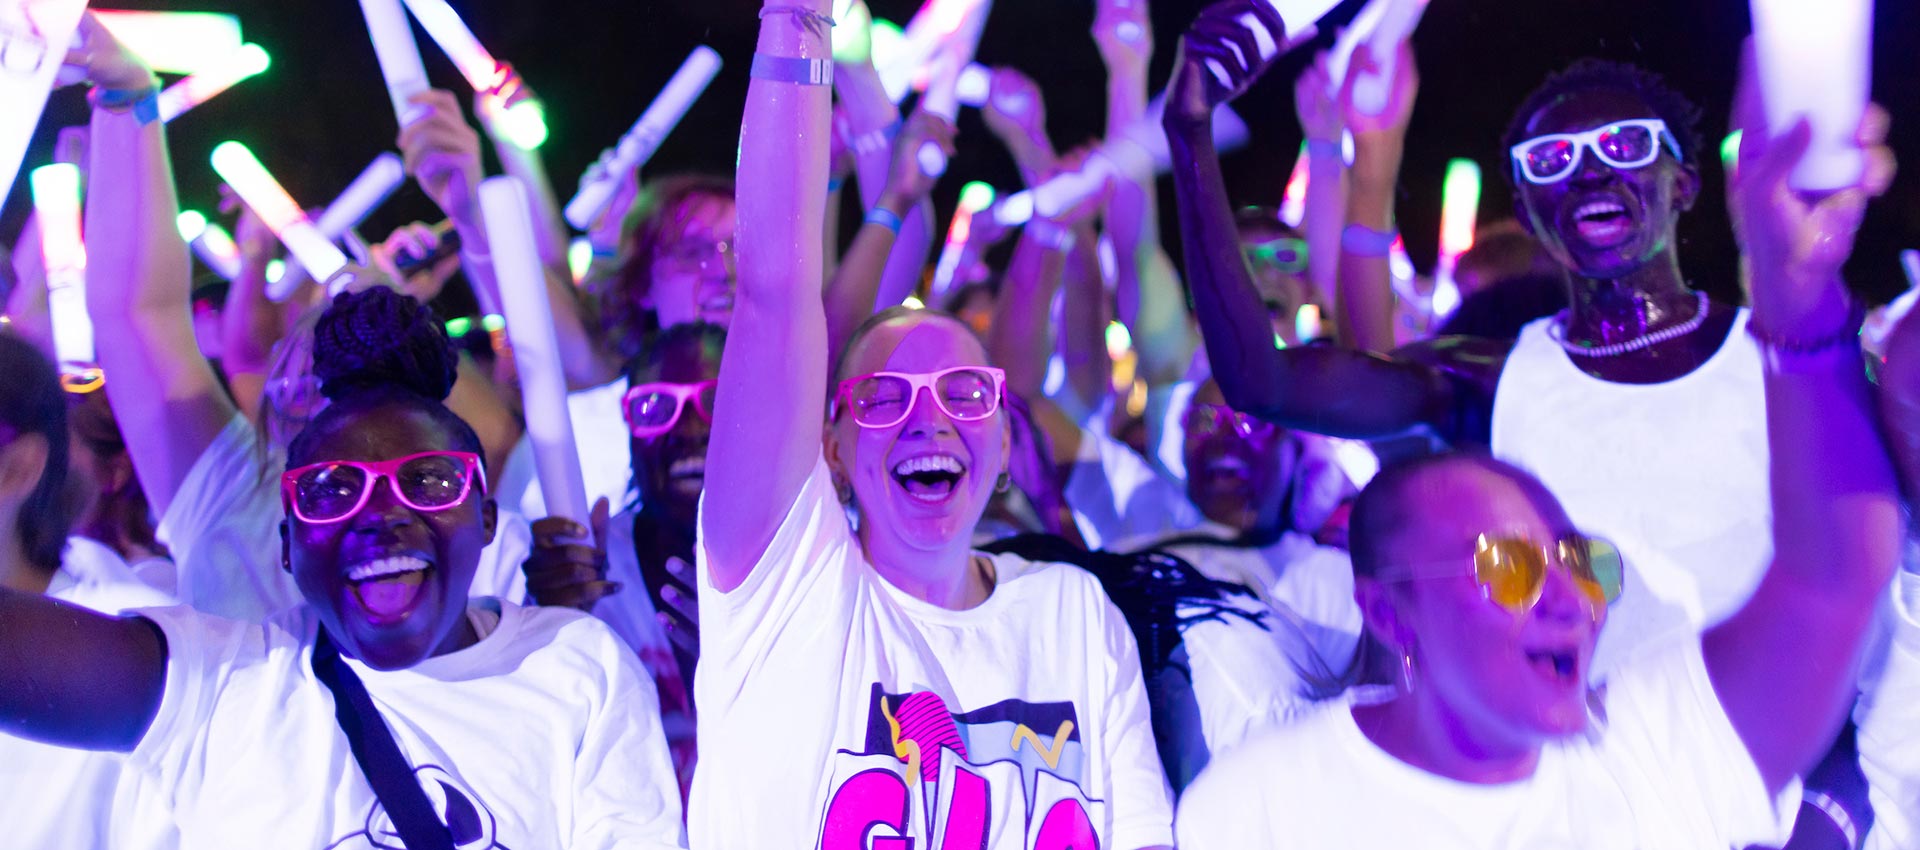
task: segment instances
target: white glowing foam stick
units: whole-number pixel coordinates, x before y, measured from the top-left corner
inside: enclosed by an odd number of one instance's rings
[[[242,45],[225,59],[169,86],[156,97],[156,118],[163,123],[169,122],[195,107],[204,103],[242,81],[264,72],[270,65],[270,56],[258,45],[250,43]]]
[[[32,137],[55,76],[65,56],[86,5],[86,0],[0,0],[0,52],[5,60],[0,65],[0,116],[6,116],[0,123],[0,198],[4,198],[11,190],[19,168]]]
[[[1125,131],[1120,138],[1107,140],[1090,156],[1079,171],[1059,174],[1036,187],[1010,195],[992,208],[993,219],[1006,227],[1025,224],[1034,214],[1051,215],[1070,208],[1101,188],[1109,178],[1117,174],[1164,173],[1172,164],[1159,118],[1165,104],[1162,99],[1149,105],[1148,115]],[[1227,105],[1223,104],[1214,111],[1213,134],[1216,147],[1224,153],[1247,143],[1248,127]]]
[[[1792,186],[1805,190],[1832,190],[1852,185],[1864,175],[1865,155],[1855,140],[1869,93],[1873,0],[1751,0],[1755,50],[1769,130],[1774,134],[1783,134],[1804,116],[1811,124],[1812,144],[1789,178]]]
[[[621,137],[604,169],[590,180],[584,180],[565,208],[565,218],[576,228],[584,230],[605,210],[624,176],[646,163],[716,76],[722,65],[721,57],[711,47],[697,46],[631,128]]]
[[[960,104],[958,93],[960,79],[975,55],[985,22],[992,8],[992,0],[980,0],[968,12],[959,27],[945,43],[937,57],[934,73],[919,107],[950,122],[957,120]],[[947,156],[936,143],[924,142],[916,155],[924,175],[943,176],[948,165]]]
[[[985,66],[978,63],[967,64],[955,82],[955,96],[961,105],[979,108],[986,104],[991,94],[991,71]]]
[[[219,224],[210,222],[191,243],[192,250],[217,274],[228,281],[236,279],[241,271],[241,261],[237,245],[232,236]]]
[[[344,268],[347,262],[345,255],[313,225],[304,212],[249,150],[238,142],[226,141],[215,147],[210,158],[214,169],[281,241],[293,257],[317,279],[325,281]],[[275,301],[284,300],[291,292],[275,292],[271,286],[267,295]]]
[[[986,0],[929,0],[910,21],[897,42],[888,41],[890,46],[883,50],[876,44],[873,58],[884,89],[895,102],[899,102],[913,86],[915,77],[924,71],[935,58],[935,54],[947,40],[960,30],[975,7]]]
[[[86,255],[81,232],[81,175],[77,166],[70,164],[52,164],[35,169],[30,175],[30,188],[42,237],[42,252],[46,267],[49,317],[53,328],[55,353],[63,374],[73,376],[94,368],[95,360],[93,332],[86,306]]]
[[[1396,69],[1399,44],[1411,35],[1424,14],[1429,0],[1371,0],[1341,35],[1332,50],[1329,66],[1331,93],[1337,96],[1345,81],[1354,52],[1363,43],[1367,45],[1376,65],[1375,70],[1363,74],[1355,80],[1353,92],[1354,105],[1363,114],[1378,115],[1385,111]]]
[[[120,43],[145,62],[153,71],[165,73],[197,74],[242,46],[241,24],[233,15],[204,12],[152,12],[95,10],[95,17]]]
[[[385,152],[376,157],[327,207],[313,222],[315,229],[331,242],[346,236],[389,198],[406,180],[403,162],[397,153]],[[303,266],[296,265],[269,288],[269,298],[277,301],[289,295],[310,277]]]
[[[590,509],[566,396],[566,386],[544,271],[539,258],[525,188],[513,177],[497,177],[484,180],[478,193],[507,321],[507,329],[521,385],[527,432],[533,447],[536,471],[550,516],[565,517],[586,526]]]
[[[506,80],[506,70],[483,46],[452,7],[444,0],[403,0],[429,35],[455,65],[476,92],[492,91]]]
[[[1317,31],[1317,22],[1339,4],[1342,0],[1266,0],[1279,15],[1287,31],[1284,43],[1276,41],[1275,35],[1251,12],[1242,14],[1238,22],[1254,36],[1259,60],[1266,61],[1288,51],[1312,38]],[[1205,64],[1223,87],[1233,88],[1232,77],[1218,61],[1209,59]],[[1229,49],[1239,51],[1237,45],[1227,42]]]
[[[363,15],[385,80],[396,119],[403,127],[415,119],[421,110],[409,102],[414,95],[427,91],[430,86],[410,24],[399,0],[360,0]]]

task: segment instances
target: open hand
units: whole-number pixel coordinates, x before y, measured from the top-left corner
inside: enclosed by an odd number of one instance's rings
[[[156,86],[159,80],[144,61],[114,38],[92,13],[82,15],[77,31],[79,46],[69,50],[64,62],[66,66],[78,68],[83,79],[98,87],[111,90],[138,90]]]
[[[1093,37],[1110,74],[1129,73],[1144,75],[1152,55],[1153,45],[1152,29],[1147,0],[1098,0],[1092,32]]]
[[[1200,127],[1210,120],[1214,108],[1235,99],[1251,87],[1281,53],[1280,47],[1286,44],[1286,26],[1272,6],[1262,0],[1222,0],[1204,9],[1180,41],[1167,91],[1167,103],[1164,121],[1168,126]]]
[[[1409,41],[1398,43],[1385,107],[1378,115],[1370,114],[1355,106],[1353,93],[1356,82],[1365,74],[1380,74],[1382,69],[1370,46],[1364,43],[1357,46],[1349,63],[1347,77],[1342,83],[1339,92],[1339,101],[1343,120],[1358,140],[1365,135],[1386,134],[1404,137],[1419,89],[1418,70]]]
[[[1331,78],[1329,53],[1324,51],[1305,67],[1295,82],[1295,109],[1305,138],[1339,143],[1345,130],[1345,119],[1340,103],[1335,99]]]
[[[951,122],[924,109],[918,109],[905,122],[894,143],[887,184],[881,194],[880,205],[903,215],[927,196],[939,178],[925,174],[919,163],[918,153],[925,143],[935,144],[950,160],[954,153],[956,129]]]

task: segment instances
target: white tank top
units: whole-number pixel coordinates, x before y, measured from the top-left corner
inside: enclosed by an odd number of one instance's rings
[[[1653,595],[1687,609],[1696,630],[1717,623],[1738,610],[1753,594],[1772,556],[1766,420],[1760,354],[1745,330],[1749,313],[1741,308],[1722,347],[1695,371],[1659,385],[1605,382],[1580,370],[1549,332],[1551,316],[1525,326],[1500,376],[1493,408],[1491,436],[1494,455],[1534,472],[1558,498],[1579,528],[1617,541],[1633,570],[1626,591],[1611,612],[1601,654],[1609,655],[1607,643],[1641,644],[1672,624],[1646,607]]]

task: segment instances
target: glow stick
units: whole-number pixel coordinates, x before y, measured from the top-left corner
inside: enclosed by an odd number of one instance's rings
[[[1730,177],[1735,175],[1737,171],[1738,155],[1743,134],[1742,130],[1735,130],[1724,139],[1720,148],[1720,154],[1724,172]]]
[[[1908,283],[1908,289],[1884,306],[1869,313],[1863,326],[1864,347],[1874,354],[1884,356],[1884,340],[1920,300],[1920,250],[1908,249],[1900,252],[1900,261]]]
[[[284,260],[275,258],[269,261],[265,270],[267,282],[271,284],[276,284],[283,280],[287,272],[287,265]],[[329,295],[338,294],[330,291]]]
[[[1376,64],[1375,70],[1363,73],[1354,82],[1353,96],[1355,108],[1365,115],[1378,115],[1385,111],[1396,69],[1399,44],[1411,35],[1425,12],[1428,0],[1371,0],[1342,34],[1334,46],[1329,66],[1331,92],[1337,96],[1345,81],[1353,54],[1361,42],[1366,44]]]
[[[182,237],[189,245],[200,260],[222,278],[231,282],[240,274],[241,261],[237,246],[230,234],[217,223],[209,222],[202,213],[188,209],[177,216],[177,226]]]
[[[1102,188],[1110,177],[1123,174],[1162,173],[1171,168],[1171,158],[1160,122],[1164,100],[1149,105],[1148,115],[1125,130],[1119,138],[1107,140],[1092,153],[1079,171],[1059,174],[1038,186],[1007,196],[991,210],[995,221],[1006,226],[1021,226],[1036,213],[1051,215],[1071,207]],[[1213,118],[1213,136],[1216,147],[1224,153],[1244,145],[1248,137],[1247,127],[1226,104],[1216,107]]]
[[[1275,42],[1275,35],[1251,12],[1243,14],[1237,21],[1255,37],[1258,57],[1263,63],[1312,39],[1317,32],[1317,22],[1328,14],[1342,0],[1267,0],[1268,4],[1279,14],[1286,30],[1286,43]],[[1234,87],[1231,76],[1217,60],[1208,59],[1205,65],[1222,85],[1230,89]],[[1237,45],[1227,42],[1229,49],[1239,51]]]
[[[1309,169],[1309,157],[1307,145],[1303,140],[1285,189],[1279,211],[1280,219],[1290,227],[1299,228],[1304,218],[1307,189],[1310,178]]]
[[[143,60],[153,71],[164,73],[199,74],[243,46],[240,22],[232,15],[203,12],[151,12],[95,10],[95,17],[117,41]]]
[[[405,4],[429,35],[455,65],[474,91],[481,92],[494,90],[507,80],[508,70],[487,51],[452,7],[443,0],[404,0]]]
[[[406,180],[403,161],[397,154],[386,152],[376,157],[327,207],[313,222],[314,229],[330,242],[343,238],[382,205]],[[278,280],[268,293],[271,300],[281,301],[311,277],[302,264]]]
[[[325,281],[343,268],[347,261],[343,253],[314,226],[300,207],[244,145],[234,141],[225,141],[214,148],[211,158],[213,168],[274,233],[297,261],[319,280]],[[268,297],[276,301],[283,300],[292,293],[269,286]]]
[[[1751,0],[1755,50],[1769,130],[1774,136],[1786,133],[1803,117],[1810,120],[1812,143],[1790,177],[1790,185],[1803,190],[1831,190],[1850,186],[1862,177],[1865,167],[1864,154],[1855,140],[1869,93],[1873,0]]]
[[[1295,333],[1295,338],[1302,343],[1310,342],[1321,337],[1323,332],[1322,315],[1318,305],[1312,304],[1303,304],[1297,310],[1294,317]]]
[[[962,189],[941,254],[937,262],[932,283],[932,294],[936,297],[944,294],[951,286],[958,272],[970,235],[972,217],[992,206],[996,191],[989,185],[978,181],[966,184]]]
[[[478,194],[505,309],[510,318],[507,331],[520,381],[528,437],[532,444],[537,474],[550,516],[565,517],[585,525],[589,519],[589,507],[566,396],[566,386],[544,273],[538,254],[525,187],[513,177],[494,177],[482,182]]]
[[[30,175],[31,193],[42,236],[42,252],[47,275],[48,310],[53,332],[55,352],[62,375],[62,384],[72,390],[82,392],[98,387],[100,375],[95,359],[93,331],[86,307],[86,256],[81,230],[82,209],[79,167],[71,164],[52,164],[35,169]]]
[[[986,19],[992,8],[992,0],[977,0],[951,37],[945,40],[935,65],[933,74],[919,108],[951,122],[957,120],[960,104],[958,89],[960,79],[976,52]],[[929,141],[923,143],[916,156],[924,174],[937,177],[945,173],[948,163],[947,155],[935,142]]]
[[[1911,290],[1920,290],[1920,250],[1909,249],[1901,251],[1900,260]]]
[[[565,208],[565,218],[576,228],[585,230],[604,212],[625,175],[643,166],[708,86],[722,66],[721,57],[711,48],[703,45],[695,48],[631,128],[620,138],[603,171],[584,180]]]
[[[991,93],[991,71],[985,66],[978,63],[970,63],[963,69],[956,81],[955,94],[961,105],[978,108],[986,105]]]
[[[882,34],[886,28],[899,29],[884,20],[875,20],[872,30],[874,64],[889,97],[897,103],[903,98],[918,76],[926,72],[944,43],[965,25],[971,12],[987,0],[929,0],[909,22],[896,40],[892,33]],[[969,60],[973,54],[970,49],[966,54]]]
[[[270,56],[259,45],[248,43],[241,46],[227,57],[168,87],[157,96],[156,108],[158,121],[167,123],[244,80],[265,72],[271,64]]]
[[[1443,202],[1437,280],[1452,283],[1454,269],[1459,257],[1474,244],[1482,184],[1480,168],[1474,161],[1466,159],[1454,159],[1449,162],[1443,186]]]
[[[413,96],[429,90],[430,86],[410,24],[398,0],[359,0],[398,124],[404,127],[418,117],[422,110],[409,102]]]
[[[52,86],[86,5],[86,0],[0,0],[0,71],[0,116],[7,116],[0,124],[0,199],[8,196]]]
[[[591,264],[593,257],[593,248],[590,241],[587,237],[575,237],[569,244],[567,257],[569,269],[573,280],[577,283],[583,279]]]

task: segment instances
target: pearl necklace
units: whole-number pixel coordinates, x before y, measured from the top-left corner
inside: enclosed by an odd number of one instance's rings
[[[1703,292],[1697,294],[1697,307],[1694,315],[1682,323],[1622,342],[1606,345],[1589,346],[1567,340],[1565,330],[1568,314],[1565,310],[1557,316],[1549,329],[1551,335],[1567,353],[1575,356],[1601,358],[1617,356],[1641,350],[1693,332],[1705,322],[1709,308],[1708,296]]]

